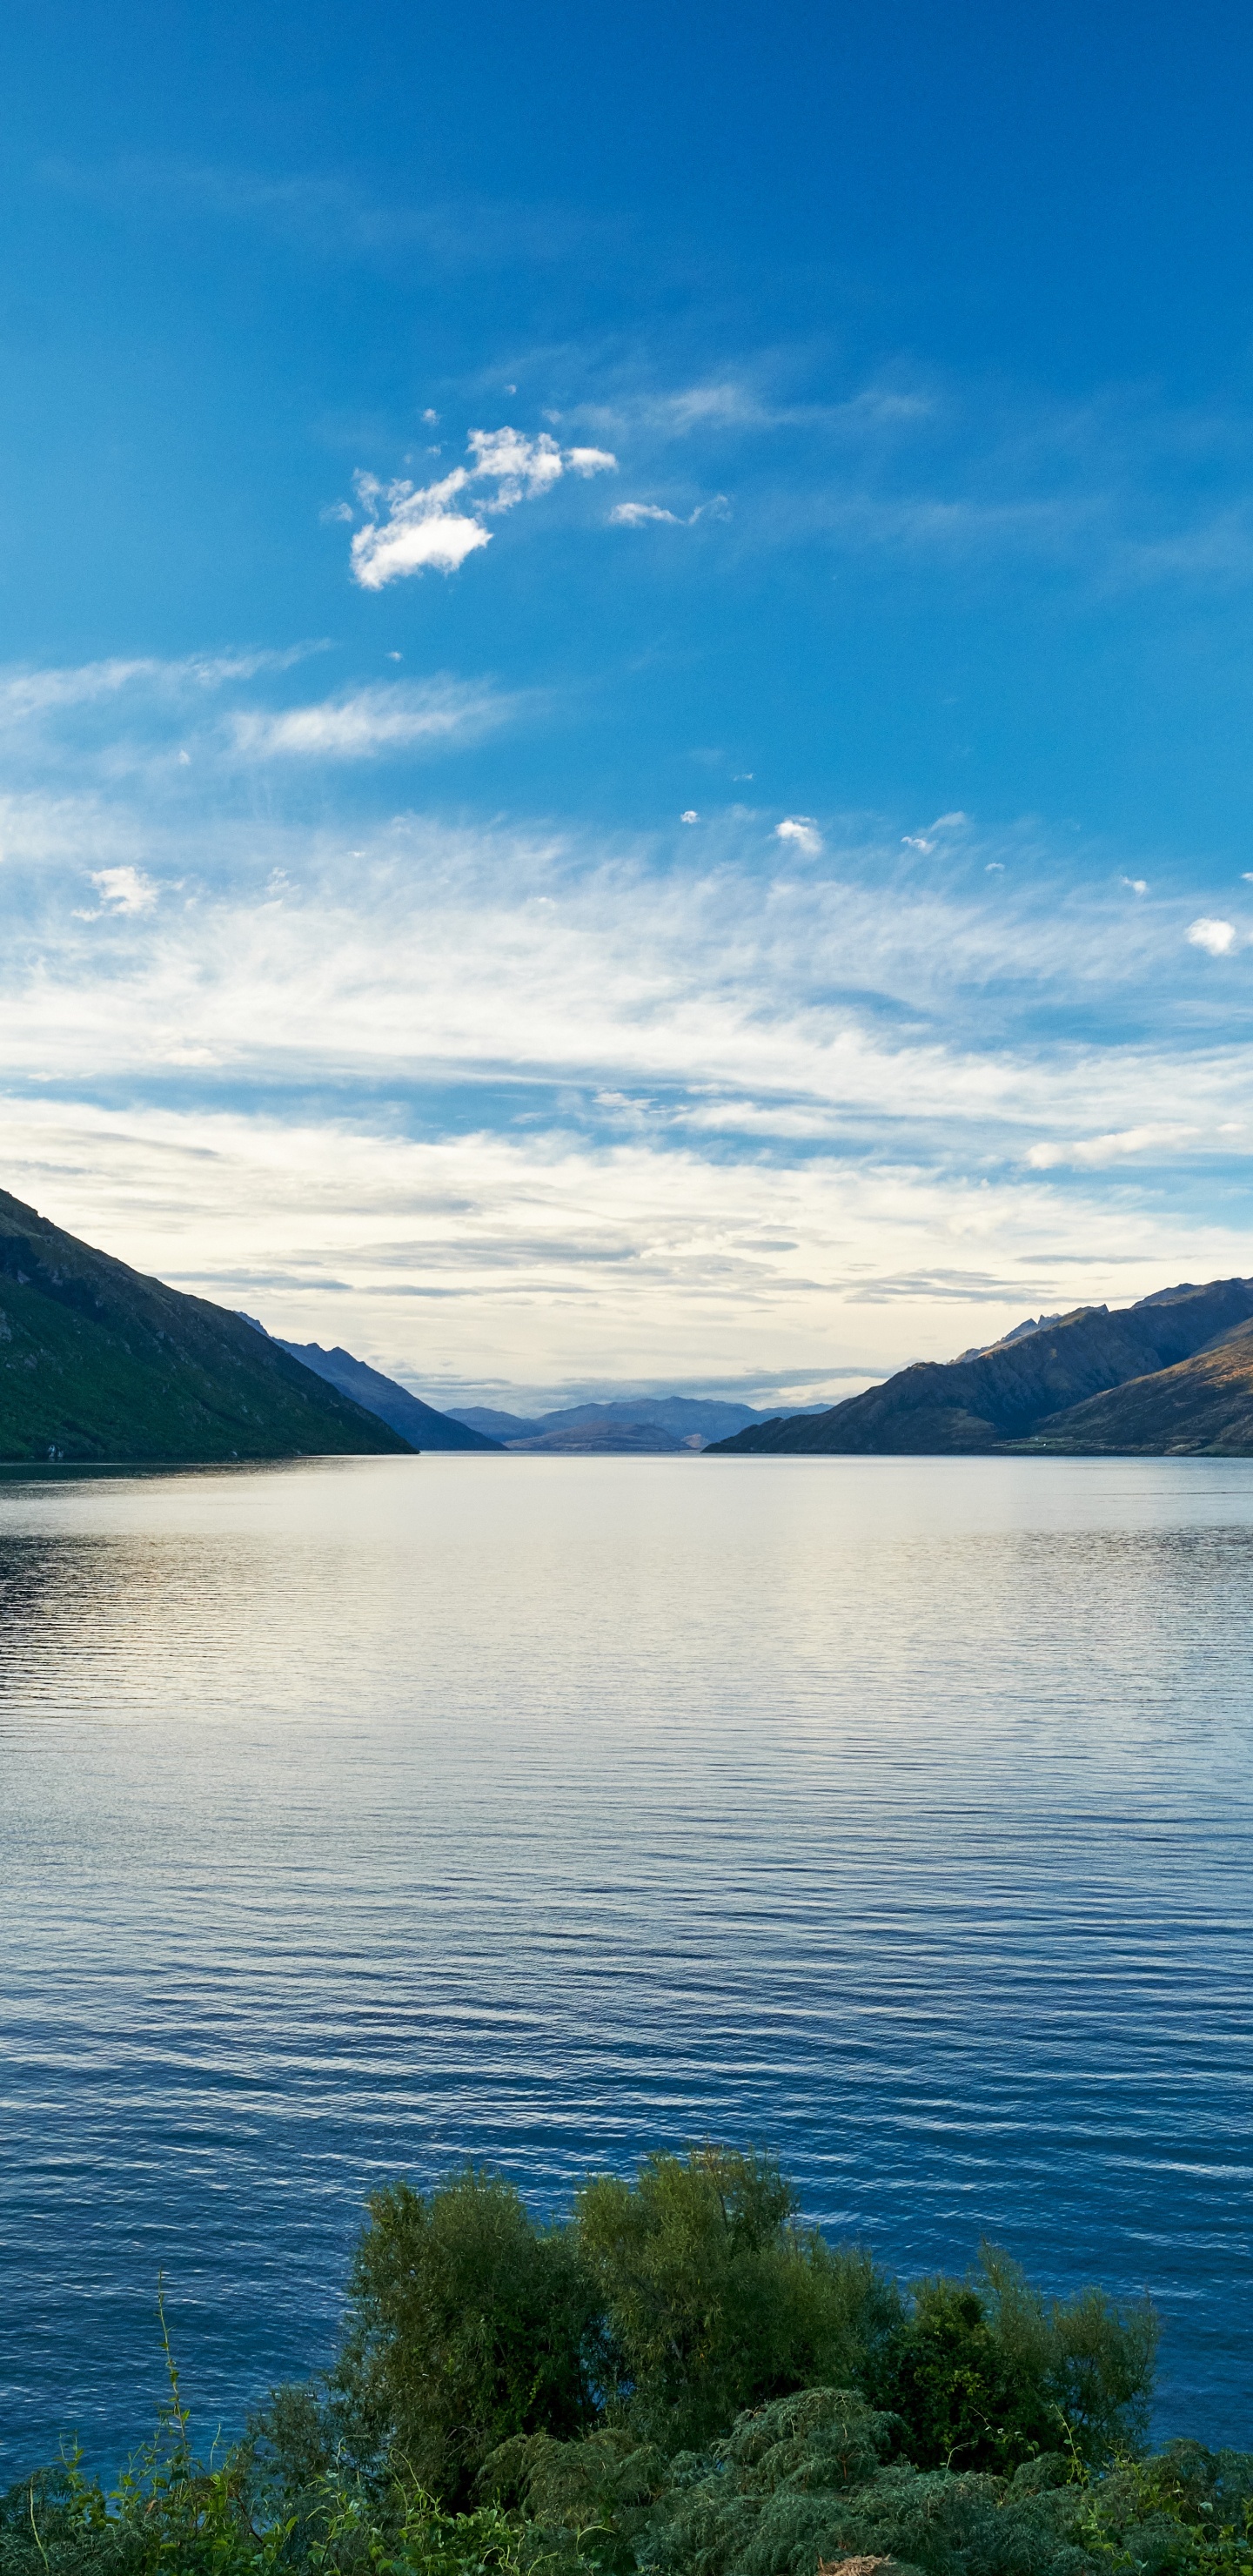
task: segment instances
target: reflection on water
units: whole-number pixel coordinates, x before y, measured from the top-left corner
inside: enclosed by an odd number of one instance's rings
[[[964,2264],[987,2231],[1052,2285],[1150,2286],[1167,2320],[1164,2421],[1249,2441],[1250,1708],[1253,1703],[1253,1470],[1237,1462],[534,1460],[486,1457],[303,1463],[286,1469],[0,1485],[0,1887],[5,1953],[1,2242],[5,2459],[16,2474],[71,2425],[109,2463],[136,2437],[159,2385],[152,2293],[163,2265],[179,2353],[202,2426],[234,2425],[265,2384],[326,2357],[362,2190],[401,2166],[426,2180],[466,2152],[495,2159],[549,2204],[588,2168],[705,2134],[777,2146],[814,2216],[905,2268]]]

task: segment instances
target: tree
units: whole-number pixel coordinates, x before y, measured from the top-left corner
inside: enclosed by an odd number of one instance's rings
[[[586,2270],[597,2282],[603,2308],[610,2408],[628,2414],[638,2434],[671,2450],[699,2446],[744,2408],[805,2384],[858,2382],[873,2372],[875,2355],[898,2321],[899,2302],[863,2252],[834,2249],[797,2223],[795,2194],[770,2157],[709,2147],[687,2155],[655,2154],[644,2161],[634,2181],[600,2177],[578,2194],[574,2226]]]
[[[513,2184],[469,2163],[427,2196],[400,2181],[373,2195],[350,2277],[348,2329],[332,2385],[348,2419],[400,2454],[413,2478],[446,2506],[464,2503],[486,2456],[511,2437],[542,2431],[570,2439],[594,2420],[598,2299],[569,2229],[536,2225]]]

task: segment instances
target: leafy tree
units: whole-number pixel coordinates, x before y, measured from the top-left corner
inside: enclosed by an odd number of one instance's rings
[[[798,2226],[794,2191],[769,2157],[710,2147],[687,2155],[655,2154],[644,2161],[634,2181],[600,2177],[578,2194],[574,2226],[584,2265],[597,2282],[605,2320],[608,2395],[615,2410],[625,2409],[640,2435],[671,2451],[700,2445],[744,2407],[808,2383],[870,2377],[899,2319],[899,2300],[862,2251],[832,2249],[818,2232]]]
[[[347,2334],[332,2381],[333,2409],[359,2455],[381,2444],[403,2459],[413,2479],[445,2506],[465,2504],[484,2459],[510,2437],[542,2430],[567,2438],[593,2423],[599,2302],[570,2230],[536,2225],[515,2187],[496,2174],[468,2165],[427,2196],[400,2181],[373,2195],[350,2277]]]
[[[881,2393],[904,2421],[903,2449],[919,2466],[1005,2472],[1065,2443],[1092,2464],[1136,2445],[1143,2434],[1157,2344],[1157,2323],[1148,2307],[1121,2309],[1095,2289],[1067,2301],[1045,2301],[1003,2253],[985,2245],[977,2274],[966,2282],[938,2276],[915,2284],[911,2311],[898,2336]]]

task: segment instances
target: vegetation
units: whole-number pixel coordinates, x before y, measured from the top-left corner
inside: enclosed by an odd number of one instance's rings
[[[7,1461],[205,1461],[286,1457],[294,1454],[408,1452],[407,1440],[236,1314],[141,1275],[43,1220],[33,1209],[0,1190],[0,1459]]]
[[[647,2159],[632,2183],[607,2176],[587,2184],[567,2221],[541,2225],[501,2176],[468,2166],[427,2196],[398,2183],[374,2196],[354,2263],[339,2359],[324,2380],[276,2391],[241,2442],[219,2461],[197,2459],[169,2348],[170,2394],[153,2437],[108,2494],[74,2456],[17,2484],[0,2503],[0,2576],[357,2576],[825,2576],[870,2565],[905,2576],[1253,2576],[1253,2458],[1178,2442],[1152,2457],[1143,2448],[1156,2342],[1151,2311],[1118,2308],[1097,2290],[1050,2302],[991,2248],[968,2280],[926,2279],[904,2293],[859,2250],[835,2247],[799,2222],[793,2192],[769,2158],[709,2150]]]

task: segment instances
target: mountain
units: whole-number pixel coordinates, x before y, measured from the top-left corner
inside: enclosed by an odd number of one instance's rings
[[[972,1346],[956,1356],[962,1361],[984,1356],[989,1349],[1003,1346],[1037,1332],[1046,1326],[1060,1322],[1062,1318],[1059,1313],[1026,1319],[998,1338],[994,1344]]]
[[[489,1408],[465,1408],[456,1418],[510,1447],[610,1454],[616,1446],[624,1454],[638,1454],[650,1445],[640,1434],[656,1433],[652,1444],[657,1454],[704,1447],[710,1442],[768,1418],[736,1401],[669,1396],[618,1399],[555,1410],[530,1419]]]
[[[340,1346],[326,1350],[316,1343],[304,1345],[282,1340],[273,1344],[396,1431],[411,1447],[425,1451],[490,1451],[499,1449],[500,1441],[426,1404],[392,1379],[352,1356]]]
[[[1086,1307],[995,1344],[979,1356],[946,1363],[917,1363],[819,1415],[778,1419],[715,1445],[714,1454],[916,1454],[978,1452],[1028,1440],[1047,1427],[1050,1448],[1073,1438],[1082,1446],[1119,1447],[1121,1440],[1101,1438],[1091,1424],[1074,1431],[1073,1412],[1115,1389],[1129,1390],[1192,1359],[1253,1319],[1253,1280],[1235,1279],[1161,1291],[1124,1310]],[[1225,1399],[1212,1392],[1203,1401],[1220,1409]],[[1211,1387],[1203,1372],[1192,1384]],[[1099,1418],[1112,1423],[1118,1408]],[[1069,1434],[1058,1418],[1072,1419]]]
[[[1242,1324],[1188,1359],[1090,1398],[1039,1423],[1027,1446],[1038,1452],[1171,1455],[1192,1454],[1253,1455],[1253,1325]]]
[[[468,1406],[448,1418],[484,1435],[497,1444],[503,1444],[513,1439],[533,1436],[542,1430],[543,1425],[539,1420],[520,1416],[496,1408]]]
[[[183,1294],[84,1244],[8,1194],[0,1191],[0,1458],[7,1460],[209,1461],[329,1453],[405,1453],[407,1440],[318,1378],[241,1318],[204,1299]]]
[[[523,1440],[511,1441],[509,1447],[513,1454],[601,1455],[605,1456],[689,1454],[689,1446],[654,1424],[640,1423],[604,1422],[584,1425],[557,1427]]]

